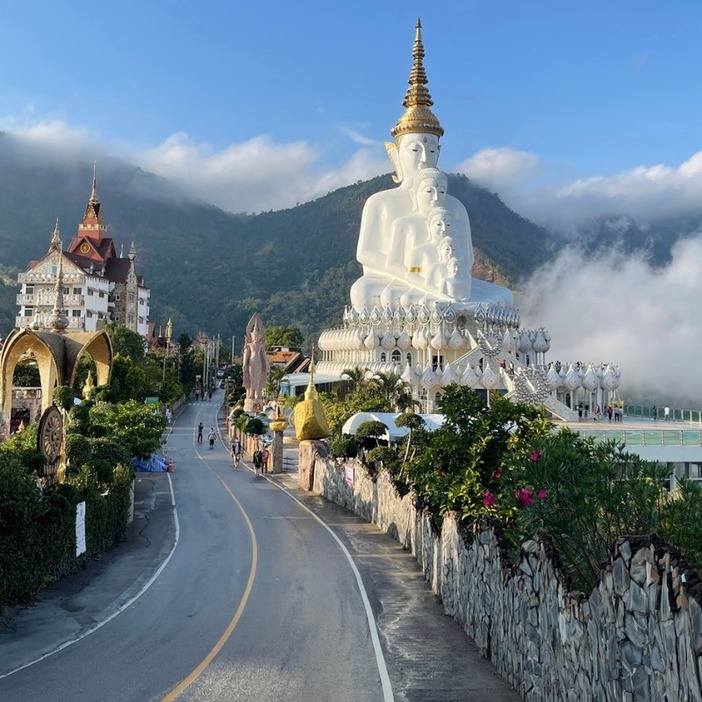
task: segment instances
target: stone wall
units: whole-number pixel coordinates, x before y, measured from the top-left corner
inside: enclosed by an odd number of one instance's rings
[[[628,537],[617,542],[610,560],[603,568],[599,583],[588,597],[569,591],[547,540],[525,542],[518,564],[510,564],[494,530],[482,531],[470,545],[463,540],[456,517],[445,517],[440,537],[433,533],[430,516],[416,511],[411,494],[400,497],[386,474],[381,472],[374,482],[356,462],[353,485],[347,484],[344,466],[318,457],[314,469],[314,491],[377,524],[414,553],[435,593],[441,598],[444,607],[506,679],[529,701],[578,702],[681,701],[702,700],[700,677],[702,673],[702,585],[696,573],[685,566],[665,544],[648,538]]]

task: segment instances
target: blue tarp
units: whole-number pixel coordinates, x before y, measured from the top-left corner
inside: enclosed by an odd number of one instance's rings
[[[168,465],[165,458],[157,454],[152,454],[150,458],[145,460],[134,457],[132,457],[132,465],[136,471],[149,472],[167,472]]]

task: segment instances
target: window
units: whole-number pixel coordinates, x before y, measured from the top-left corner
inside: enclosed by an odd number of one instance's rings
[[[25,285],[25,294],[30,295],[32,295],[34,292],[34,286],[32,285]]]
[[[24,312],[24,316],[28,317],[33,316],[34,312],[34,308],[30,307],[26,307]]]
[[[92,296],[94,292],[92,288],[88,288],[87,291],[87,295]]]
[[[128,293],[128,302],[134,302],[135,298],[135,297],[134,293]]]
[[[409,351],[406,355],[406,360],[408,364],[412,365],[412,355]]]
[[[74,295],[80,295],[82,292],[82,288],[80,287],[74,287],[72,292],[73,292]]]
[[[116,294],[115,297],[116,301],[120,301],[121,297],[121,295],[120,294]]]
[[[81,315],[81,311],[76,309],[75,309],[71,311],[71,316],[75,318],[80,317]]]
[[[386,354],[385,352],[381,352],[380,357],[380,362],[384,363],[385,361],[386,363]]]
[[[391,358],[392,362],[397,364],[401,362],[401,353],[399,350],[395,349],[392,353]]]
[[[88,318],[92,318],[93,316],[93,312],[89,310],[86,313],[86,317]]]
[[[443,357],[440,355],[436,355],[432,357],[432,370],[436,372],[437,368],[443,371]]]
[[[105,293],[103,291],[99,291],[99,298],[103,298],[105,297]]]

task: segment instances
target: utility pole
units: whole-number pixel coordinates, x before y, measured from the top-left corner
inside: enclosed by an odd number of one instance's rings
[[[235,337],[236,336],[232,335],[231,340],[231,362],[232,366],[234,364],[235,352]]]

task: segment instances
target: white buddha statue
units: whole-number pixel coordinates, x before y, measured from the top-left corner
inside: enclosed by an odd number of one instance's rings
[[[427,79],[423,64],[424,51],[421,35],[421,25],[418,20],[413,50],[413,66],[410,74],[409,85],[403,104],[406,109],[391,132],[396,142],[385,146],[395,170],[394,179],[400,186],[371,195],[363,209],[356,259],[363,265],[363,275],[351,287],[351,302],[354,309],[396,307],[403,299],[421,299],[425,302],[472,302],[471,272],[474,259],[469,218],[465,208],[459,200],[446,193],[447,177],[436,169],[439,152],[439,139],[445,132],[430,109],[433,102],[426,86]],[[441,262],[436,242],[432,243],[431,227],[437,227],[445,236],[449,225],[454,245],[452,270],[453,276],[451,284],[428,284],[427,271],[430,266],[441,263],[443,268],[435,269],[432,279],[438,280],[437,270],[447,270],[447,259]],[[512,296],[507,289],[480,281],[481,301],[497,301],[511,304]],[[431,209],[442,209],[435,222],[430,221]],[[423,172],[434,181],[418,182]]]

